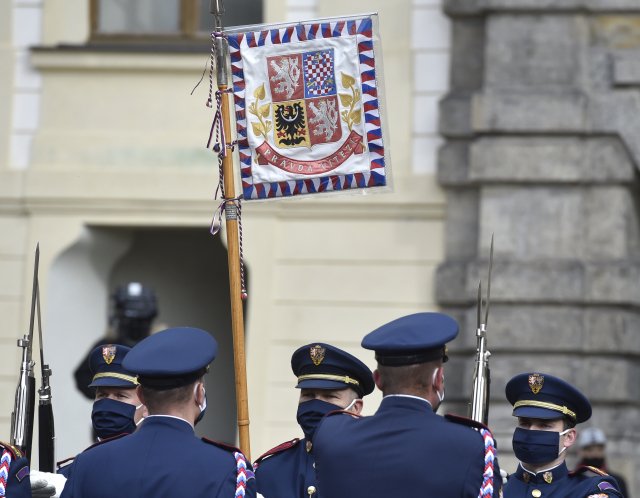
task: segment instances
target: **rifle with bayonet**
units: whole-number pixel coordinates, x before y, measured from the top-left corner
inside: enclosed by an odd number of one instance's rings
[[[482,314],[483,309],[482,290],[482,282],[479,283],[477,301],[477,323],[476,336],[477,342],[475,366],[473,378],[473,389],[470,410],[470,418],[476,421],[488,425],[490,382],[489,358],[491,354],[487,345],[487,329],[490,301],[491,275],[493,260],[493,236],[492,234],[491,244],[487,288],[487,296],[485,304],[484,320]]]
[[[55,472],[55,436],[51,389],[49,379],[52,373],[49,365],[44,363],[43,342],[41,320],[40,302],[39,281],[37,287],[37,314],[40,346],[41,374],[41,385],[38,391],[39,395],[38,420],[39,420],[39,470],[42,472]]]
[[[10,443],[16,447],[29,459],[31,455],[35,398],[35,390],[34,363],[32,359],[32,347],[35,312],[37,297],[39,254],[39,244],[36,248],[35,255],[29,333],[18,340],[18,347],[22,348],[22,355],[19,380],[15,396],[14,409],[11,416],[11,428]]]

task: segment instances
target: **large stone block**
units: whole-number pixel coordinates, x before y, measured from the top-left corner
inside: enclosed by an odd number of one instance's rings
[[[472,104],[472,127],[476,132],[541,133],[552,133],[583,132],[587,125],[587,110],[589,101],[586,95],[580,91],[559,91],[539,92],[534,90],[530,91],[491,91],[487,89],[482,93],[474,94]]]
[[[543,137],[485,137],[475,140],[470,147],[469,181],[474,183],[513,182],[539,183],[630,182],[634,179],[634,166],[627,151],[619,139],[611,138],[588,138],[547,136]],[[466,156],[458,150],[455,159],[461,162]],[[452,158],[443,158],[448,166]]]
[[[490,351],[497,356],[513,354],[523,351],[534,354],[554,353],[581,354],[588,356],[612,355],[623,350],[627,355],[640,356],[640,312],[623,310],[614,307],[596,306],[586,308],[578,306],[541,304],[505,305],[501,303],[503,297],[492,292],[487,339]],[[459,321],[460,332],[450,348],[452,353],[461,355],[475,353],[476,343],[477,309],[475,305],[465,309],[457,308],[446,310]]]
[[[582,302],[584,298],[585,269],[581,261],[550,261],[546,260],[525,262],[515,261],[494,261],[492,280],[492,296],[500,296],[501,303],[527,303],[538,304],[545,303]],[[478,282],[486,277],[487,266],[485,261],[456,262],[448,261],[438,267],[436,274],[436,294],[438,302],[445,306],[458,306],[475,304],[477,294]]]
[[[443,0],[443,7],[448,14],[454,16],[461,16],[478,15],[486,12],[505,11],[517,11],[529,13],[548,12],[572,12],[576,11],[607,12],[619,12],[624,13],[638,9],[637,0]]]
[[[542,90],[568,87],[578,88],[582,86],[585,60],[582,56],[582,48],[588,41],[588,25],[582,16],[573,15],[526,16],[518,15],[493,15],[487,20],[485,80],[485,88],[496,89],[507,88],[535,88],[537,92]]]
[[[638,218],[632,193],[626,186],[578,187],[548,187],[536,186],[500,187],[496,186],[483,188],[481,204],[481,237],[489,241],[491,233],[496,233],[496,248],[501,257],[510,259],[533,260],[544,258],[554,259],[617,260],[632,256],[640,243],[638,235]]]
[[[472,98],[469,94],[455,93],[450,93],[440,101],[439,126],[439,130],[442,135],[449,137],[468,137],[472,136],[474,131],[472,127]]]
[[[640,50],[636,49],[628,49],[623,51],[621,50],[616,52],[611,55],[613,66],[613,73],[612,78],[615,85],[622,86],[640,86]]]
[[[470,92],[481,88],[483,84],[485,43],[485,22],[483,18],[465,17],[455,19],[452,26],[451,64],[450,75],[451,73],[450,83],[451,89],[457,92]]]

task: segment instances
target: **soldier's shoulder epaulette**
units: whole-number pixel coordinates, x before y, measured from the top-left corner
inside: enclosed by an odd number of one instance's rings
[[[69,465],[75,460],[75,456],[74,456],[67,458],[56,463],[57,470],[65,467]]]
[[[238,452],[242,453],[240,449],[232,445],[225,443],[209,439],[210,438],[202,437],[202,441],[215,446],[222,449],[233,453],[234,452]]]
[[[16,447],[8,443],[1,441],[0,442],[0,450],[3,451],[8,451],[11,455],[12,459],[21,458],[24,456],[22,452]]]
[[[606,477],[610,475],[606,473],[606,472],[596,467],[585,465],[580,465],[574,470],[568,473],[571,476],[577,476],[584,475],[593,477],[596,476]]]
[[[88,451],[104,444],[121,438],[130,435],[127,433],[122,433],[124,434],[119,434],[114,436],[106,437],[108,438],[103,438],[86,448],[84,451]]]
[[[488,427],[480,422],[474,420],[469,418],[453,414],[445,414],[445,419],[451,422],[479,429],[485,429],[491,431]]]
[[[300,438],[294,438],[294,439],[282,443],[274,447],[267,451],[256,459],[254,463],[254,469],[266,458],[274,455],[288,450],[297,446],[300,442]]]

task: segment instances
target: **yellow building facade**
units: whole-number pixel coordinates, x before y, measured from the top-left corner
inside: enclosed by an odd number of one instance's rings
[[[156,289],[160,310],[158,325],[192,325],[211,330],[222,347],[208,380],[209,407],[202,430],[210,437],[233,442],[235,421],[225,237],[214,238],[207,232],[216,206],[217,159],[205,146],[213,112],[204,105],[209,87],[206,78],[191,95],[210,56],[205,42],[184,50],[164,44],[92,44],[93,3],[86,0],[42,2],[13,1],[0,4],[1,65],[9,70],[0,72],[0,144],[0,283],[0,337],[5,359],[0,368],[0,438],[7,439],[20,360],[16,339],[28,330],[33,251],[39,241],[45,356],[52,369],[53,398],[59,460],[89,445],[90,403],[75,389],[72,372],[92,344],[105,334],[109,293],[115,284],[137,279]],[[243,244],[249,291],[245,316],[252,457],[300,433],[295,420],[297,393],[290,367],[291,353],[302,344],[322,340],[346,349],[373,366],[373,357],[358,347],[364,333],[399,315],[435,308],[433,275],[443,256],[445,197],[435,178],[438,98],[447,90],[448,23],[437,1],[299,1],[271,0],[262,5],[265,23],[379,11],[385,76],[387,128],[392,161],[393,191],[385,194],[328,196],[299,200],[243,204]],[[380,398],[366,402],[365,413],[373,413]]]

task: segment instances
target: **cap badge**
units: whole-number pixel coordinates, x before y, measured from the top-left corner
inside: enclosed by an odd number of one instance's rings
[[[529,375],[528,382],[530,388],[533,394],[538,394],[541,390],[543,386],[544,382],[544,376],[535,372],[534,374]]]
[[[325,352],[326,352],[325,348],[319,345],[315,345],[310,348],[310,357],[315,366],[319,366],[325,358]]]
[[[546,483],[551,484],[553,480],[553,475],[551,471],[547,471],[543,473],[543,478]]]
[[[106,346],[102,347],[102,355],[104,360],[107,365],[111,364],[114,359],[115,359],[116,353],[116,346],[114,345],[108,345],[110,346]]]

